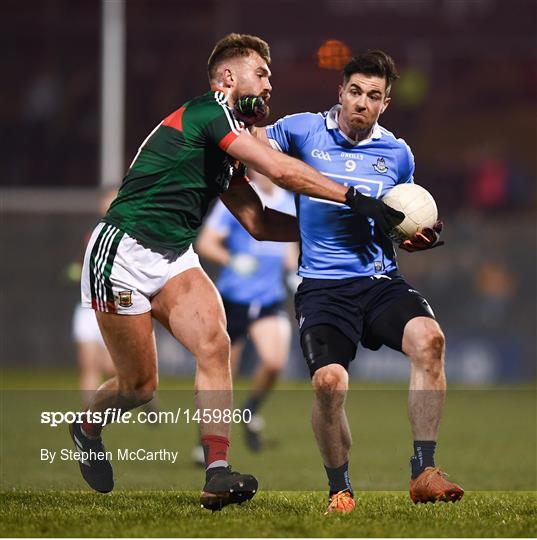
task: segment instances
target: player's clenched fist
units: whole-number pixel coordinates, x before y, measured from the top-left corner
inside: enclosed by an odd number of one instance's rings
[[[346,204],[357,213],[375,219],[375,224],[384,234],[388,235],[392,229],[401,223],[405,218],[405,214],[389,206],[379,199],[363,195],[353,187],[350,187],[346,194]]]
[[[264,120],[268,115],[268,108],[263,98],[259,96],[251,95],[246,95],[238,99],[233,108],[234,115],[247,126],[252,126]]]

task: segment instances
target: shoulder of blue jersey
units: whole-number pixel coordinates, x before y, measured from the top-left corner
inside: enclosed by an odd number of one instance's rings
[[[379,125],[380,130],[385,141],[385,142],[390,141],[392,147],[395,152],[399,154],[401,160],[405,160],[407,162],[409,170],[412,170],[414,166],[414,156],[410,147],[403,138],[399,138],[394,135],[394,133]]]
[[[296,146],[301,146],[302,142],[307,139],[311,132],[321,129],[325,121],[326,113],[318,113],[305,112],[288,115],[283,117],[270,126],[267,126],[267,137],[274,142],[279,151],[287,150],[281,146],[286,139],[285,144],[293,142]]]
[[[396,137],[394,133],[379,125],[379,128],[382,134],[383,138],[385,138],[392,141],[392,144],[396,147],[401,147],[406,149],[410,152],[410,147],[403,138]]]
[[[285,119],[294,120],[294,119],[301,120],[307,119],[312,120],[318,119],[324,121],[327,113],[325,112],[323,113],[319,112],[315,113],[311,112],[303,112],[299,113],[295,113],[283,116],[281,120]]]
[[[303,132],[308,131],[312,128],[324,123],[326,115],[326,113],[320,113],[304,112],[302,113],[297,113],[284,116],[273,124],[274,126],[278,124],[283,124],[288,128],[292,128],[293,132]]]

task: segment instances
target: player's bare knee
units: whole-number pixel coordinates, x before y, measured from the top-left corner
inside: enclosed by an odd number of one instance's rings
[[[445,343],[445,337],[437,322],[432,319],[422,319],[416,321],[409,329],[408,336],[405,331],[404,342],[407,341],[405,352],[413,359],[420,361],[442,358],[444,353]]]
[[[285,361],[278,358],[270,358],[263,361],[264,370],[268,373],[267,374],[271,376],[276,377],[280,374],[285,364]]]
[[[313,377],[312,382],[314,387],[316,402],[319,407],[318,412],[330,419],[343,407],[345,400],[347,385],[347,374],[343,367],[336,364],[332,364],[317,370]]]
[[[439,330],[431,333],[428,337],[428,348],[432,357],[441,359],[443,358],[445,347],[445,338],[443,333]]]
[[[207,361],[226,364],[229,360],[230,350],[231,345],[229,335],[222,329],[218,328],[205,337],[202,343],[199,344],[197,358],[199,362],[203,363]]]
[[[136,390],[138,400],[143,404],[147,403],[154,399],[157,387],[157,378],[152,378],[145,383]]]
[[[120,383],[120,392],[124,399],[133,407],[142,405],[154,399],[158,383],[158,379],[156,375],[136,381]]]
[[[432,378],[436,379],[442,377],[444,373],[444,360],[445,338],[441,330],[437,327],[430,327],[421,334],[419,339],[415,343],[415,351],[411,358],[413,364],[421,370],[425,371]]]
[[[344,392],[347,390],[348,382],[348,375],[345,369],[340,364],[331,364],[318,369],[315,373],[312,379],[312,382],[316,393],[320,394],[331,395],[340,392]]]
[[[429,360],[435,361],[443,358],[445,343],[445,338],[441,330],[436,327],[429,327],[423,333],[419,341],[419,347],[420,355]]]

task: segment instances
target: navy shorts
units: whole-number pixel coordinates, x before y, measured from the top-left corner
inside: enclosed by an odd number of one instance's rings
[[[367,348],[377,351],[383,344],[401,352],[404,326],[412,318],[422,316],[434,319],[434,315],[426,299],[400,276],[396,274],[385,276],[364,277],[339,280],[304,279],[298,289],[295,298],[296,317],[299,324],[301,337],[308,328],[320,325],[328,325],[336,328],[356,346],[360,342]]]
[[[274,316],[289,317],[284,302],[280,301],[264,306],[254,302],[249,304],[236,303],[223,299],[224,307],[226,313],[227,323],[227,330],[232,343],[247,336],[250,325],[258,320],[267,317]]]

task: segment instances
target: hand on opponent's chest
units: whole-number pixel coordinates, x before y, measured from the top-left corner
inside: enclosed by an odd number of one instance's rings
[[[396,166],[392,159],[388,156],[380,154],[347,151],[343,150],[323,150],[317,147],[304,149],[302,159],[322,173],[339,183],[349,186],[355,186],[361,193],[378,198],[395,185],[398,180]]]

